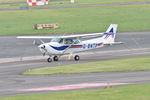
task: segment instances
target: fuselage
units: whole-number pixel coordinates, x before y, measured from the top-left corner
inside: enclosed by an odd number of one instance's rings
[[[107,31],[103,33],[103,36],[98,36],[95,38],[82,41],[80,41],[78,36],[74,37],[68,37],[70,36],[63,37],[63,36],[55,38],[52,38],[51,42],[47,43],[44,43],[39,46],[41,52],[45,55],[45,54],[48,55],[59,55],[70,54],[78,52],[80,52],[84,51],[98,48],[102,47],[106,44],[113,44],[114,42],[117,28],[117,24],[111,24],[107,30]]]
[[[84,51],[93,49],[101,47],[103,47],[103,42],[101,40],[97,41],[99,39],[91,39],[83,41],[78,40],[80,39],[64,39],[62,40],[58,38],[59,39],[55,39],[55,40],[59,40],[60,41],[56,41],[52,40],[51,42],[47,43],[45,43],[39,46],[39,48],[41,52],[46,54],[47,55],[59,55],[70,54]],[[66,41],[68,40],[68,42]]]

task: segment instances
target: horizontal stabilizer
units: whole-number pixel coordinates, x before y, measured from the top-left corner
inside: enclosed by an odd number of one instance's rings
[[[104,45],[117,45],[124,44],[124,42],[114,42],[110,43],[104,43]]]

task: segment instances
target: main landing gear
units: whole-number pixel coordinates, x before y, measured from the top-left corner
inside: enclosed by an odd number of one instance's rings
[[[74,58],[75,61],[79,61],[80,57],[77,55],[75,55]]]
[[[47,60],[49,63],[53,61],[57,61],[59,60],[59,57],[58,56],[54,56],[52,61],[52,58],[50,56]]]
[[[59,60],[59,56],[55,56],[54,55],[53,60],[51,56],[47,59],[47,63],[48,61],[49,63],[53,61],[58,61]],[[75,61],[79,61],[80,59],[79,55],[75,55],[74,58]]]
[[[59,60],[58,56],[54,56],[53,59],[53,61],[58,61]]]

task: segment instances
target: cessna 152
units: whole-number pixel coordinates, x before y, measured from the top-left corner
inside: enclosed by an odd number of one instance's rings
[[[107,30],[107,31],[103,33],[99,33],[85,34],[77,35],[59,36],[53,36],[55,37],[47,36],[18,36],[17,38],[37,39],[52,39],[51,40],[51,41],[47,43],[45,43],[41,40],[42,42],[42,44],[38,45],[38,47],[42,53],[43,55],[47,55],[50,57],[46,60],[49,62],[52,62],[52,60],[54,61],[58,61],[60,56],[67,54],[73,54],[79,52],[93,49],[103,47],[105,45],[120,44],[123,42],[116,42],[114,41],[115,39],[117,28],[118,25],[116,24],[111,24]],[[79,38],[84,37],[88,37],[91,36],[96,36],[96,38],[94,38],[86,40],[81,41]],[[75,61],[77,61],[81,58],[77,55],[75,55],[74,58]],[[34,44],[36,44],[35,41]],[[53,58],[53,59],[51,58],[52,56]]]

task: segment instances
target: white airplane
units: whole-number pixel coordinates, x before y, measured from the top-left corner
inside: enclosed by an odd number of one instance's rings
[[[42,44],[38,46],[43,55],[47,55],[50,57],[47,60],[48,62],[57,61],[59,60],[60,56],[68,54],[72,55],[73,54],[78,52],[82,52],[85,51],[102,47],[106,45],[119,44],[123,43],[121,42],[115,42],[115,38],[118,24],[111,24],[107,30],[106,32],[102,33],[83,34],[79,35],[60,36],[53,36],[55,37],[47,36],[18,36],[17,38],[37,39],[52,39],[51,40],[51,41],[47,43],[45,43],[41,40],[42,42]],[[88,37],[91,36],[96,36],[96,38],[94,38],[86,40],[81,41],[79,38],[84,37]],[[75,55],[74,58],[75,61],[78,61],[80,59],[79,55]],[[36,44],[35,41],[34,44]],[[53,60],[52,58],[53,56]]]

